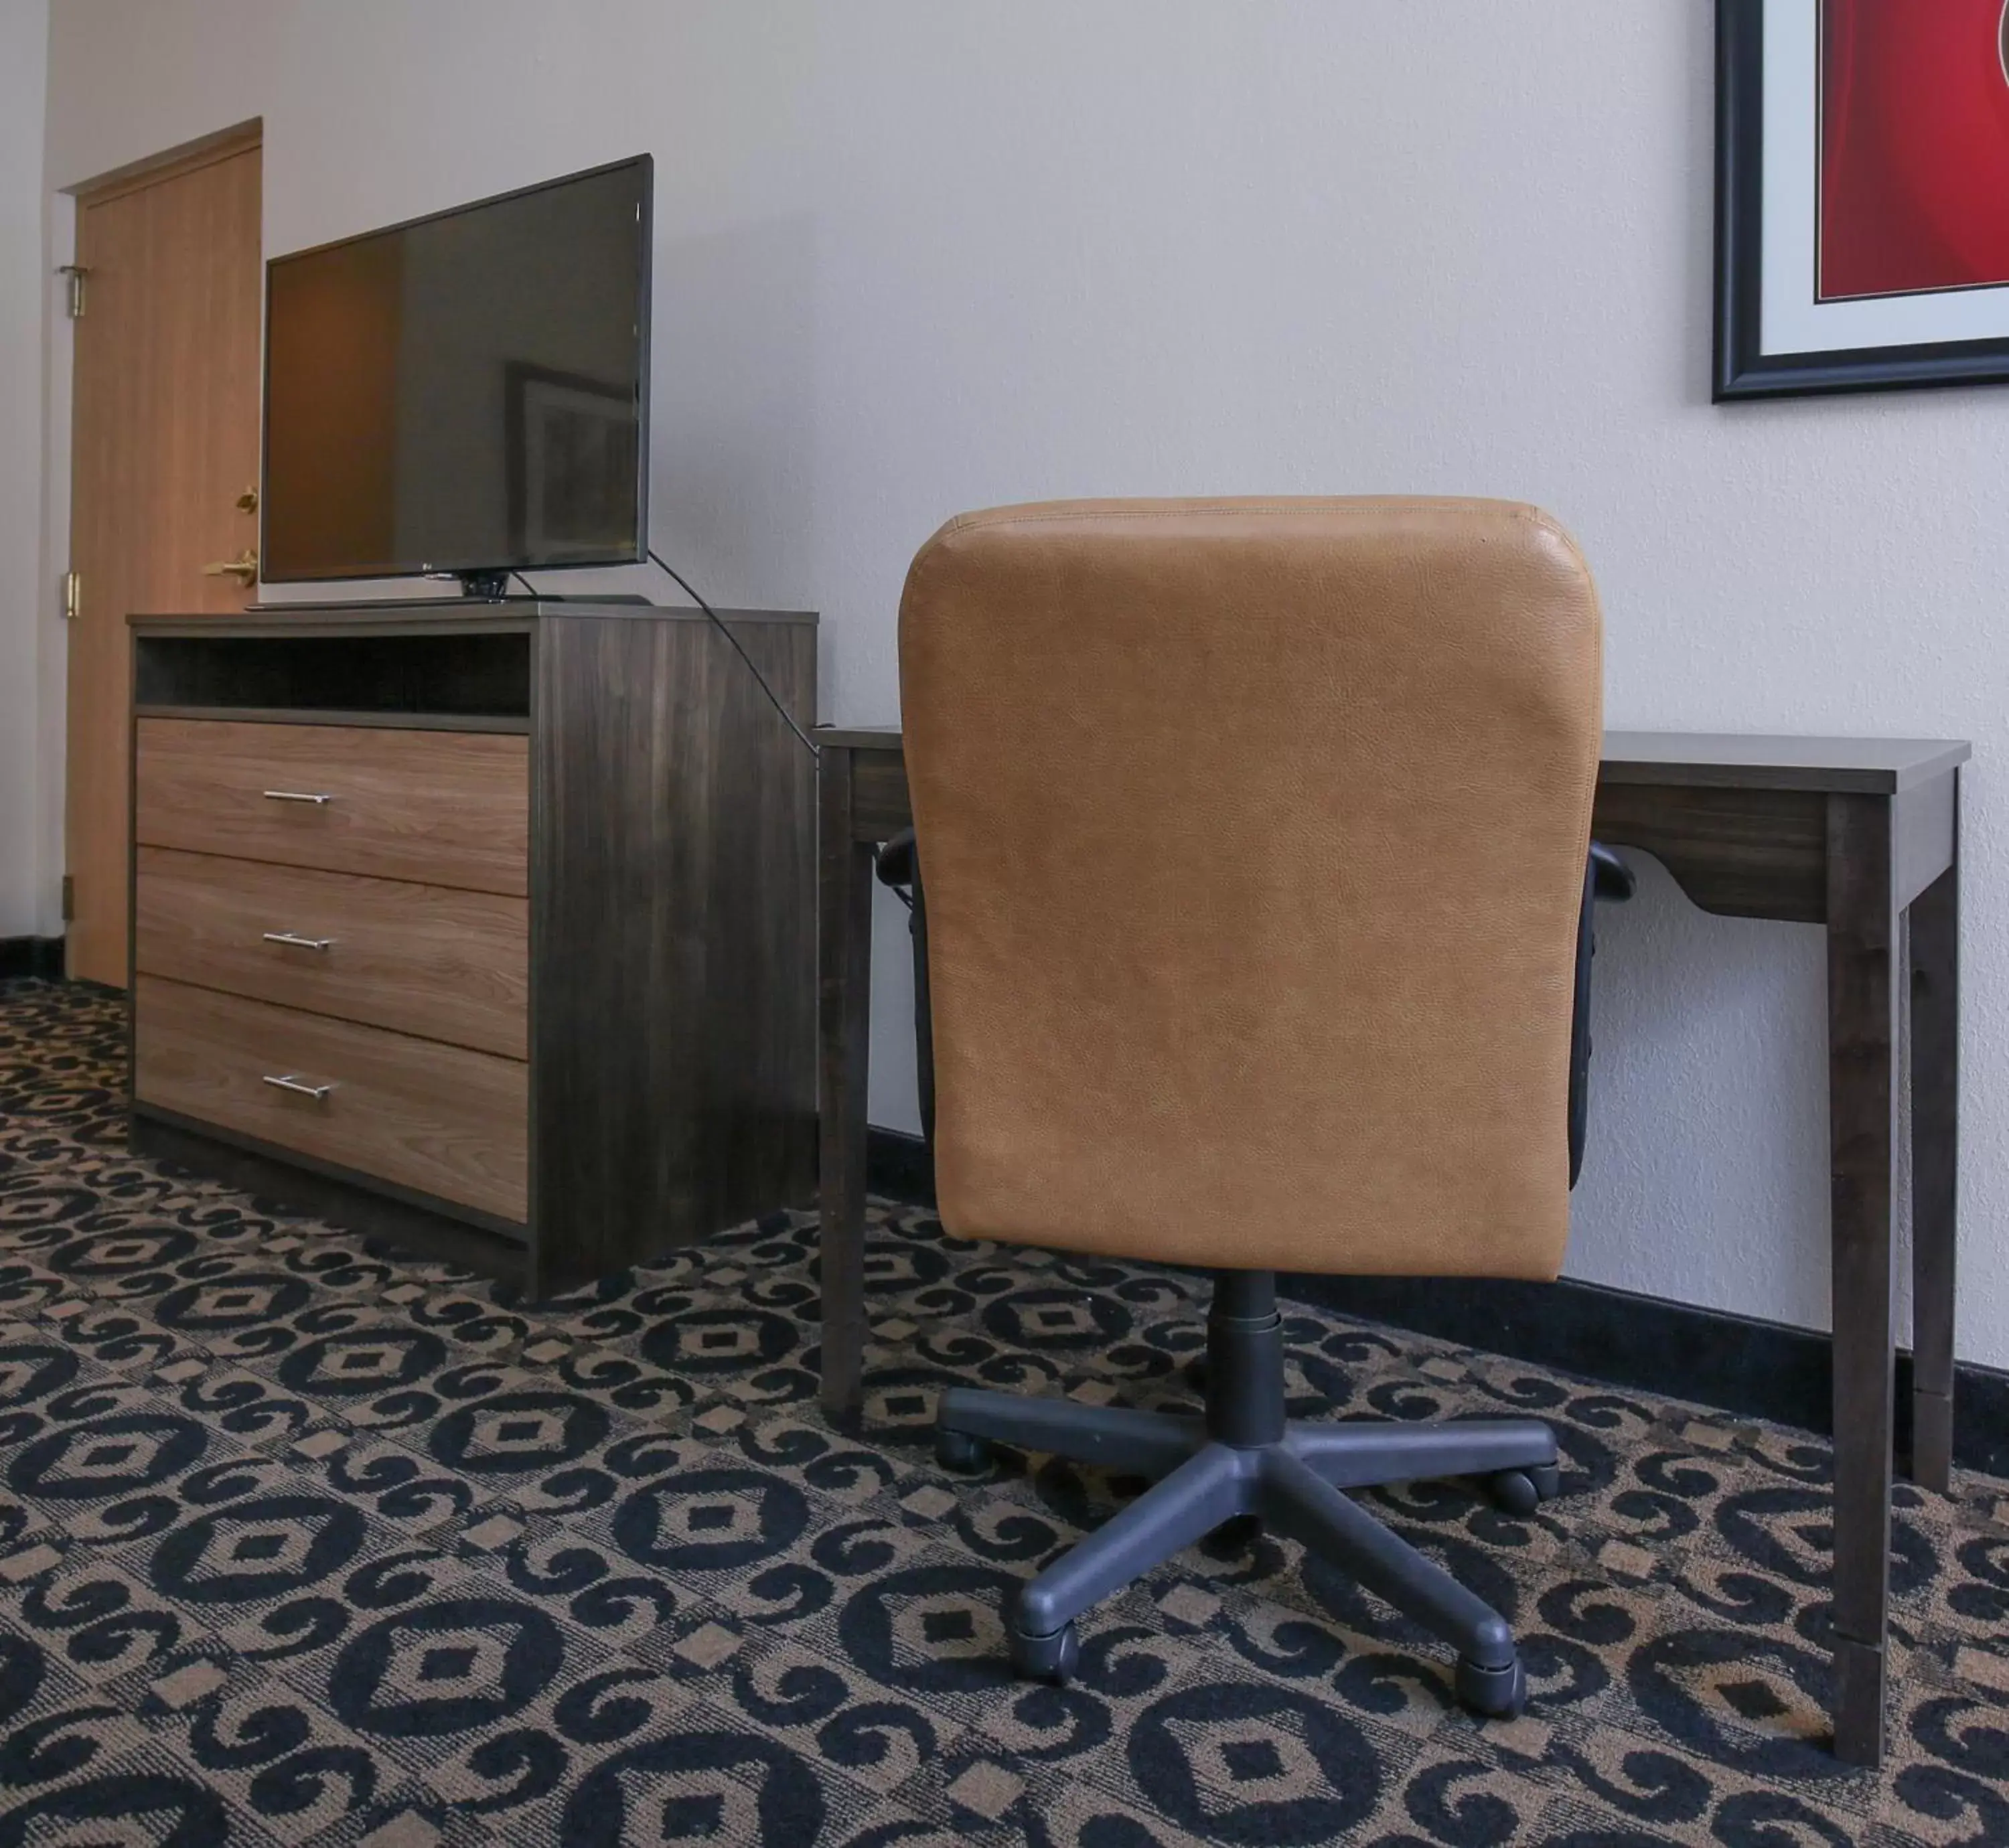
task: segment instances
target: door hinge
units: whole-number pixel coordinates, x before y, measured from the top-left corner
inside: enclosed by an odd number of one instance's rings
[[[65,620],[73,621],[78,619],[80,606],[80,575],[74,569],[65,573],[62,586],[62,612]]]
[[[83,318],[86,311],[86,280],[90,271],[89,267],[75,264],[59,265],[56,273],[65,277],[68,283],[68,316],[73,320]]]
[[[66,923],[73,921],[75,917],[74,876],[67,873],[62,876],[61,882],[61,919]]]

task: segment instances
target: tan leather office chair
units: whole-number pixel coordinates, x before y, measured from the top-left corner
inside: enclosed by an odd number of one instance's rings
[[[1328,1557],[1457,1648],[1459,1697],[1485,1714],[1518,1712],[1525,1683],[1508,1623],[1341,1492],[1350,1486],[1471,1475],[1523,1511],[1557,1486],[1554,1435],[1532,1419],[1419,1424],[1287,1421],[1275,1272],[1554,1276],[1567,1238],[1572,1019],[1589,905],[1586,860],[1600,735],[1600,617],[1590,577],[1570,540],[1535,508],[1476,500],[1288,500],[1056,504],[1002,508],[951,520],[914,560],[901,608],[904,745],[927,902],[939,1209],[953,1234],[1214,1269],[1204,1417],[1191,1418],[953,1388],[940,1401],[937,1448],[954,1464],[993,1439],[1158,1478],[1146,1492],[1025,1587],[1007,1623],[1020,1672],[1065,1680],[1086,1609],[1230,1519],[1251,1513]]]

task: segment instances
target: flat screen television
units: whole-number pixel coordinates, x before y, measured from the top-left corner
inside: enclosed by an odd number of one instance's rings
[[[637,562],[647,555],[649,300],[653,161],[646,155],[271,260],[268,263],[260,576],[272,583],[448,573],[491,595],[507,571]]]

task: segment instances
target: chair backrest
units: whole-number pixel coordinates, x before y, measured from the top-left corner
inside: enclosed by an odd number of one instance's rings
[[[905,751],[928,906],[941,1213],[955,1234],[1201,1266],[1334,1273],[1553,1276],[1568,1236],[1568,1078],[1575,958],[1600,738],[1601,622],[1593,583],[1571,540],[1538,509],[1481,500],[1291,499],[1058,503],[994,509],[953,519],[916,556],[901,604],[900,657]]]

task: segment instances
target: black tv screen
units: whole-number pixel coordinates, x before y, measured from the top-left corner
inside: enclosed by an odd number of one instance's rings
[[[653,161],[644,156],[273,260],[268,266],[260,576],[271,582],[637,562],[646,554],[648,296]]]

